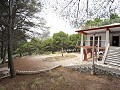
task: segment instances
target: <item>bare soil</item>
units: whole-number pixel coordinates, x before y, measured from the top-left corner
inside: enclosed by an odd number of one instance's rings
[[[77,71],[73,71],[73,70],[62,67],[60,67],[49,71],[38,73],[40,74],[30,75],[17,75],[15,78],[11,79],[10,77],[3,79],[0,80],[0,90],[120,90],[120,78],[114,78],[110,76],[102,75],[97,75],[93,76],[89,74],[81,73]]]
[[[59,67],[49,71],[41,72],[39,74],[27,75],[18,75],[14,78],[6,77],[8,78],[0,79],[0,90],[120,90],[120,78],[117,78],[105,75],[93,75],[95,76],[85,73],[81,73],[77,71],[73,71],[72,69],[65,68],[63,67]],[[49,67],[53,66],[54,62],[53,61],[57,60],[52,58],[54,57],[45,56],[45,58],[43,58],[40,56],[35,57],[31,56],[33,57],[25,57],[20,59],[14,60],[15,69],[18,70],[38,70],[42,68]],[[57,58],[59,59],[56,61],[62,60],[66,60],[66,57],[62,57],[58,56],[55,55],[56,59]],[[5,66],[7,65],[2,65]],[[45,59],[46,58],[48,59]]]
[[[57,64],[53,62],[57,61],[68,60],[68,59],[78,57],[76,55],[70,54],[66,54],[62,57],[59,53],[59,56],[58,54],[54,54],[54,55],[40,56],[41,55],[35,56],[29,56],[14,60],[14,62],[15,70],[24,71],[36,71],[48,68],[53,67]]]
[[[62,56],[63,55],[60,55],[51,57],[47,57],[46,56],[45,61],[52,62],[57,61],[66,60],[77,57],[76,55],[70,54],[66,54]]]

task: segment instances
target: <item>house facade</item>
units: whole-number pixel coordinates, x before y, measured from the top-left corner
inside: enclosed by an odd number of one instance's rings
[[[99,54],[101,50],[102,51],[105,52],[104,55],[103,59],[101,59],[105,61],[108,53],[110,50],[110,46],[114,47],[114,50],[118,50],[118,46],[119,48],[120,46],[120,24],[112,24],[114,25],[109,25],[93,28],[92,28],[84,30],[77,30],[76,32],[80,33],[81,35],[81,43],[79,47],[80,47],[81,51],[81,61],[83,61],[87,60],[88,53],[89,53],[91,58],[92,56],[93,48],[95,49],[94,53],[95,52]],[[117,49],[115,49],[116,47]],[[112,49],[111,51],[113,51]]]

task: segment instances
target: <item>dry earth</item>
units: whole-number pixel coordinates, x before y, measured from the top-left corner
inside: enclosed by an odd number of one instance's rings
[[[77,71],[73,71],[73,70],[62,67],[58,67],[60,68],[55,68],[55,69],[43,72],[38,73],[40,74],[26,75],[17,75],[15,78],[11,79],[10,77],[2,79],[0,79],[0,90],[120,90],[120,78],[114,78],[110,76],[102,75],[97,75],[93,76],[89,74],[81,73]],[[51,55],[47,56],[36,56],[24,57],[20,59],[16,60],[14,60],[15,68],[17,70],[36,70],[48,68],[53,66],[57,64],[64,65],[62,66],[67,65],[73,63],[78,63],[78,62],[80,58],[79,57],[75,57],[72,59],[67,58],[69,57],[62,57],[59,55]],[[55,58],[53,60],[53,57],[56,57],[57,58],[57,62],[55,59]]]
[[[73,70],[61,67],[60,67],[53,70],[48,71],[39,73],[40,74],[30,75],[18,75],[14,78],[13,79],[9,78],[7,78],[0,80],[0,90],[120,90],[120,79],[118,78],[113,78],[109,76],[100,75],[94,76],[87,74],[81,73],[77,71],[73,71]]]

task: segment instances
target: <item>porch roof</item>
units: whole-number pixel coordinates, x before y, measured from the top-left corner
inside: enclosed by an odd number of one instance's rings
[[[120,23],[118,24],[106,25],[107,26],[96,27],[88,29],[83,30],[79,30],[75,31],[75,32],[87,34],[87,33],[100,32],[105,32],[106,30],[119,31],[120,31]],[[117,29],[116,30],[116,28],[117,28]]]

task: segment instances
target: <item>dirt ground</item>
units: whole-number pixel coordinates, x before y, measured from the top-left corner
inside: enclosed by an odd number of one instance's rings
[[[79,71],[74,71],[71,69],[66,68],[62,67],[59,67],[48,71],[40,72],[39,74],[27,75],[16,75],[16,77],[11,79],[10,77],[4,78],[5,79],[0,79],[0,90],[120,90],[120,78],[117,78],[105,75],[95,75],[93,76],[89,74],[83,73],[77,72]],[[40,56],[24,57],[20,59],[14,60],[15,70],[25,70],[29,71],[42,69],[51,67],[55,64],[56,66],[56,63],[54,63],[57,59],[57,64],[60,64],[58,63],[65,65],[63,64],[69,63],[69,64],[78,62],[79,58],[80,57],[68,56],[64,57],[53,55],[51,56]],[[73,58],[74,59],[69,59],[69,58]],[[78,56],[80,56],[79,53]],[[54,57],[56,58],[53,58]]]
[[[73,70],[62,67],[60,67],[49,71],[38,73],[40,74],[30,75],[18,75],[14,78],[12,79],[8,77],[9,78],[1,79],[0,82],[0,90],[120,90],[120,78],[114,78],[110,76],[102,75],[97,75],[93,76],[89,74],[81,73],[77,71],[73,71]]]
[[[60,61],[69,60],[67,59],[78,57],[76,55],[72,54],[64,54],[63,58],[61,54],[55,54],[53,55],[49,55],[43,56],[37,55],[39,56],[30,56],[24,57],[19,59],[19,58],[15,60],[14,61],[15,70],[24,71],[36,71],[49,68],[53,67],[57,65],[59,65],[59,63],[55,63],[53,62]]]

